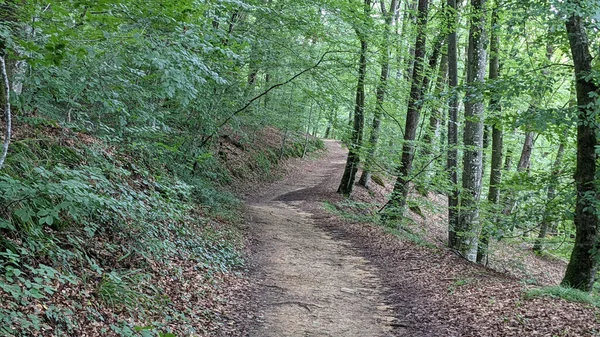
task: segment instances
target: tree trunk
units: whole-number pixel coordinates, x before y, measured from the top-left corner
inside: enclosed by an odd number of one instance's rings
[[[365,90],[366,60],[367,48],[368,50],[366,34],[360,28],[356,28],[356,32],[360,41],[360,51],[358,75],[358,80],[355,103],[353,126],[353,131],[346,164],[343,176],[337,192],[347,197],[350,196],[353,189],[356,175],[360,161],[360,149],[362,145],[363,136],[364,120]],[[364,0],[365,13],[368,15],[370,8],[370,0]]]
[[[325,134],[324,138],[326,139],[330,139],[330,136],[332,128],[332,122],[333,121],[329,120],[327,126],[325,133]]]
[[[387,87],[387,82],[389,74],[390,45],[390,41],[389,37],[397,4],[396,0],[392,0],[389,12],[386,12],[384,2],[381,3],[381,10],[385,18],[386,24],[384,32],[384,36],[385,40],[381,55],[381,71],[380,80],[376,89],[376,105],[372,125],[367,157],[365,161],[365,166],[362,174],[359,180],[359,184],[367,188],[371,178],[372,164],[375,159],[375,155],[380,132],[382,113],[383,115],[383,104],[385,99],[385,95]]]
[[[596,205],[598,201],[597,188],[595,183],[596,167],[596,149],[597,141],[596,134],[597,130],[595,118],[596,114],[594,108],[598,103],[597,93],[600,89],[590,75],[592,68],[592,58],[589,51],[589,42],[583,24],[583,19],[572,12],[566,24],[575,70],[578,111],[577,144],[577,155],[575,176],[577,195],[577,203],[574,218],[576,230],[575,244],[562,284],[585,291],[591,291],[594,283],[598,264],[598,254],[600,250],[599,229],[599,221],[596,212]],[[571,1],[571,3],[579,5],[580,1]]]
[[[503,170],[507,172],[509,172],[512,168],[512,164],[513,164],[512,160],[513,152],[513,148],[511,147],[509,147],[506,151]],[[514,131],[513,134],[514,136]]]
[[[531,156],[534,144],[535,132],[530,131],[526,133],[526,134],[517,168],[517,172],[523,172],[529,169]],[[508,196],[505,201],[505,205],[502,212],[505,216],[509,216],[512,212],[515,207],[517,202],[514,196]]]
[[[316,138],[319,130],[319,126],[322,114],[322,110],[319,105],[319,112],[315,123],[311,123],[313,124],[313,127],[312,136]]]
[[[435,161],[434,158],[438,151],[439,147],[440,126],[442,118],[443,111],[435,106],[434,106],[430,115],[429,120],[428,128],[422,140],[424,146],[422,152],[423,161],[427,167],[425,167],[425,182],[433,180],[433,170],[431,170],[430,165]],[[447,75],[447,55],[443,54],[441,59],[436,81],[434,88],[434,97],[439,97],[439,96],[443,89]],[[434,50],[429,60],[430,69],[435,68],[439,54],[441,50],[445,34],[440,34],[439,39],[434,45]],[[427,195],[427,187],[424,183],[417,188],[423,195]],[[424,89],[427,86],[423,85]]]
[[[485,6],[486,0],[471,0],[473,13],[470,20],[469,44],[468,53],[465,110],[465,125],[463,137],[464,146],[462,184],[463,189],[460,202],[460,210],[457,227],[458,238],[455,248],[469,261],[476,261],[479,232],[479,203],[482,180],[482,159],[484,100],[483,93],[480,89],[484,80],[486,67]]]
[[[413,45],[408,45],[408,51],[405,55],[404,41],[410,40],[410,34],[408,33],[409,27],[414,26],[415,22],[415,12],[418,0],[409,0],[405,2],[405,13],[402,20],[401,37],[402,44],[398,46],[397,54],[398,62],[398,69],[396,74],[396,78],[400,78],[403,70],[405,71],[404,76],[407,81],[410,80],[409,77],[412,73],[414,61],[414,56],[415,50]]]
[[[449,247],[456,247],[458,236],[457,238],[456,228],[458,221],[458,200],[459,196],[458,183],[458,164],[457,160],[458,156],[458,109],[459,101],[457,89],[458,85],[457,54],[457,29],[458,19],[456,9],[456,0],[447,0],[448,7],[447,11],[449,17],[448,54],[448,67],[449,89],[451,89],[451,95],[449,100],[448,117],[448,146],[447,169],[450,178],[451,190],[448,196],[448,243]]]
[[[301,159],[305,157],[307,152],[308,142],[310,135],[310,127],[312,122],[312,118],[314,103],[314,101],[311,101],[308,118],[306,130],[305,140],[303,150],[302,156]]]
[[[522,172],[527,171],[530,165],[531,156],[534,144],[535,132],[530,131],[526,133],[526,135],[517,169],[518,172]]]
[[[490,204],[497,205],[500,199],[500,190],[499,186],[501,182],[502,168],[503,135],[502,124],[502,115],[500,101],[500,93],[492,91],[489,106],[490,112],[494,114],[492,129],[492,149],[489,190],[487,199]],[[490,45],[489,80],[492,82],[499,78],[499,53],[500,45],[498,21],[498,7],[501,1],[496,1],[492,14]],[[489,241],[491,234],[491,227],[493,221],[488,221],[483,227],[478,246],[477,263],[482,263],[487,260]]]
[[[413,68],[411,88],[408,104],[402,151],[402,156],[397,178],[392,195],[386,215],[389,219],[399,218],[403,216],[405,206],[409,188],[410,175],[412,167],[415,149],[414,142],[420,116],[421,105],[420,101],[423,94],[423,79],[428,77],[423,76],[425,50],[426,52],[426,32],[428,9],[428,0],[419,0],[417,18],[418,30],[415,45],[415,63]]]
[[[269,106],[270,95],[265,95],[263,99],[263,105],[266,110]],[[271,75],[268,73],[266,73],[265,76],[265,87],[270,87],[271,79]]]

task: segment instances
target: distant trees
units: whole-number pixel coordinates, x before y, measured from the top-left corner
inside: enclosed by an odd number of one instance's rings
[[[373,116],[370,139],[357,151],[355,138],[350,139],[350,156],[355,159],[361,155],[363,171],[359,184],[367,187],[373,170],[392,173],[397,179],[382,217],[389,226],[403,220],[408,202],[420,202],[409,193],[415,184],[422,194],[430,184],[448,196],[448,245],[469,260],[486,263],[491,241],[514,235],[532,243],[533,250],[542,254],[545,242],[560,234],[567,238],[576,231],[573,254],[563,284],[589,290],[595,273],[598,227],[595,174],[595,122],[591,118],[598,94],[598,70],[589,51],[598,41],[588,39],[585,30],[596,23],[587,19],[599,6],[588,1],[566,1],[550,7],[542,2],[507,3],[502,1],[471,0],[467,5],[462,0],[400,2],[381,1],[381,23],[374,19],[367,30],[383,31],[383,38],[371,35],[372,46],[382,45],[378,59],[367,57],[365,63],[378,62],[381,70],[376,82],[373,72],[359,73],[359,87],[364,84],[366,97],[359,116]],[[571,77],[561,60],[571,57],[575,65],[577,88],[577,109],[569,107]],[[446,160],[445,175],[441,173],[430,150],[437,147],[443,151]],[[521,13],[553,13],[535,22]],[[567,191],[571,173],[575,173],[577,193]],[[569,55],[560,28],[566,24],[571,55]],[[572,144],[575,117],[577,121],[577,157]],[[513,153],[518,148],[521,153],[515,171],[512,167]],[[448,126],[442,133],[436,131],[440,122]],[[574,220],[569,219],[568,207],[575,210]],[[487,199],[481,200],[482,188],[487,188]],[[439,69],[435,66],[440,54],[444,56]],[[464,53],[457,49],[460,44],[469,46]],[[368,99],[369,86],[373,87],[373,100]],[[447,108],[447,114],[439,114],[440,106]],[[447,66],[448,87],[443,86]],[[405,41],[410,38],[417,43],[408,46]],[[352,189],[340,190],[347,196]],[[402,107],[406,107],[406,113],[397,113]],[[445,46],[437,43],[445,38]],[[352,137],[357,137],[353,126]]]

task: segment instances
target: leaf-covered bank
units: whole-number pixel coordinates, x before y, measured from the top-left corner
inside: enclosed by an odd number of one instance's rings
[[[163,135],[165,142],[138,141],[126,144],[107,143],[85,133],[73,131],[49,120],[30,119],[19,123],[5,168],[0,175],[2,214],[0,225],[0,335],[76,335],[81,336],[112,335],[209,335],[219,329],[220,310],[227,300],[227,295],[240,281],[234,274],[244,263],[240,252],[241,236],[237,229],[239,200],[227,188],[232,181],[244,181],[250,171],[264,176],[281,158],[302,155],[304,138],[293,136],[283,150],[264,140],[279,136],[274,129],[262,130],[254,140],[232,135],[221,138],[220,149],[208,153],[186,175],[181,160],[183,154],[171,149],[173,140],[167,133]],[[236,162],[218,155],[236,147],[244,144],[248,149],[236,155],[242,158]],[[310,141],[311,148],[320,146],[319,141]]]

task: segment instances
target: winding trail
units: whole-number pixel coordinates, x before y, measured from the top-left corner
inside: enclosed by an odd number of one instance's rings
[[[386,291],[373,266],[348,242],[321,228],[320,223],[328,218],[321,209],[323,200],[330,199],[341,178],[347,153],[336,141],[325,141],[328,153],[318,160],[302,162],[295,173],[257,193],[247,200],[247,219],[253,240],[252,278],[256,284],[255,304],[259,313],[248,335],[255,337],[311,336],[390,336],[395,319],[392,310],[386,305],[384,295]]]

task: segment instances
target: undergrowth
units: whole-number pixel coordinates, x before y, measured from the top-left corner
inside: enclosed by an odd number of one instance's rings
[[[600,296],[596,293],[597,294],[592,294],[572,288],[559,286],[550,286],[552,287],[547,287],[531,289],[526,291],[524,295],[526,299],[529,299],[542,297],[561,298],[568,301],[587,304],[595,306],[600,308]]]
[[[419,246],[433,249],[437,247],[422,237],[419,233],[412,230],[405,222],[414,221],[409,218],[404,218],[400,220],[389,221],[383,222],[373,205],[369,203],[361,202],[349,199],[336,203],[325,202],[324,207],[327,211],[349,222],[374,224],[382,227],[386,233],[389,233],[402,239],[413,243]]]
[[[19,134],[12,145],[5,168],[0,173],[0,335],[81,335],[85,331],[106,334],[153,336],[174,334],[202,334],[203,325],[215,319],[210,303],[227,274],[243,265],[240,233],[236,230],[238,199],[224,187],[232,180],[222,162],[209,151],[190,153],[181,144],[186,143],[166,134],[155,134],[152,142],[142,140],[125,144],[107,143],[85,134],[73,132],[54,123],[39,121],[18,126]],[[277,160],[272,156],[257,157],[253,169],[268,172]],[[298,144],[291,143],[295,152]]]

